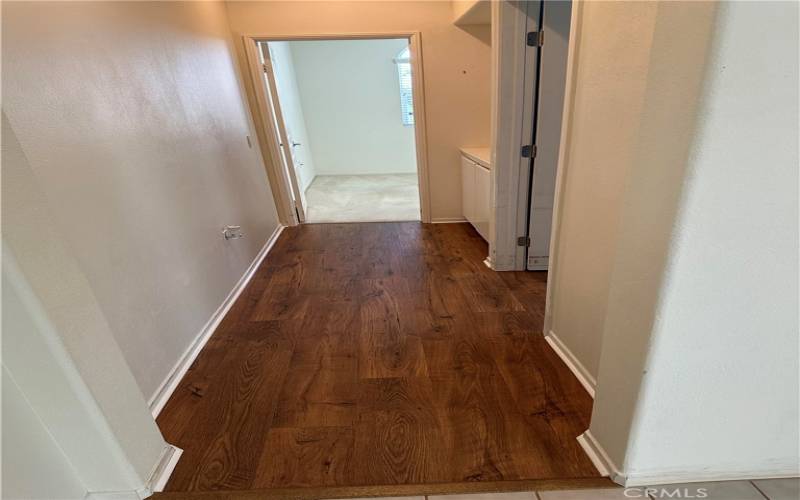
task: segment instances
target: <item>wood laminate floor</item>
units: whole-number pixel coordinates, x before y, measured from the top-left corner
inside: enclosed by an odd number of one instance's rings
[[[575,440],[588,427],[592,400],[542,338],[546,273],[496,273],[483,266],[488,246],[468,224],[429,225],[410,223],[321,224],[287,228],[177,388],[157,420],[167,441],[185,450],[167,486],[167,491],[378,485],[591,477],[600,476]]]

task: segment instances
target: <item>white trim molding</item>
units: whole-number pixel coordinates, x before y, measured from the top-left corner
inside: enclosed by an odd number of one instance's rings
[[[143,500],[149,497],[155,493],[163,491],[183,452],[183,450],[165,442],[165,446],[160,456],[158,461],[153,468],[147,481],[144,486],[136,490],[126,491],[91,491],[86,494],[85,500]]]
[[[593,399],[595,396],[597,383],[595,378],[552,330],[545,335],[546,340],[550,346],[556,353],[579,381]]]
[[[577,437],[578,442],[600,474],[621,485],[625,485],[625,479],[619,469],[610,458],[598,441],[595,439],[590,430],[586,430],[584,433]]]
[[[279,225],[268,239],[253,261],[223,302],[200,331],[190,345],[170,371],[165,379],[148,401],[148,405],[154,418],[158,415],[184,376],[225,316],[249,282],[263,260],[272,248],[282,232],[285,226]]]
[[[577,437],[577,441],[601,475],[608,477],[614,482],[625,487],[632,487],[649,486],[663,484],[677,484],[699,482],[709,482],[739,480],[750,480],[784,478],[795,478],[799,475],[795,463],[776,464],[772,467],[757,471],[747,468],[727,467],[723,470],[707,469],[700,469],[692,470],[686,469],[658,470],[635,472],[628,471],[624,474],[609,456],[603,447],[593,435],[589,429]]]
[[[793,465],[788,463],[775,468],[758,471],[745,468],[734,468],[722,470],[671,470],[635,472],[610,478],[615,482],[623,486],[630,487],[648,486],[664,484],[675,484],[703,482],[734,481],[791,478],[797,478],[800,473]]]
[[[526,34],[527,20],[525,9],[508,2],[492,2],[492,68],[491,165],[492,187],[490,222],[490,254],[495,271],[525,270],[524,248],[517,246],[517,238],[525,228],[527,221],[519,218],[519,192],[527,188],[527,173],[520,171],[520,148],[523,143],[523,125],[526,115],[524,107],[524,81],[526,46],[523,42]]]
[[[465,218],[461,217],[454,217],[450,218],[435,218],[431,219],[431,223],[434,224],[461,223],[469,222]]]
[[[139,491],[135,490],[127,491],[89,491],[84,498],[84,500],[142,500],[148,496],[145,492],[145,488]]]
[[[161,492],[163,491],[183,452],[183,449],[167,444],[158,463],[156,465],[146,485],[147,493],[145,497],[155,492]]]

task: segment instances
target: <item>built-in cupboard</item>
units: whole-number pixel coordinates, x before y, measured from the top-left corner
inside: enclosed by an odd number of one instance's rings
[[[488,241],[489,237],[489,229],[491,182],[489,155],[487,148],[466,148],[462,150],[461,163],[462,195],[463,217],[472,224],[480,235]]]

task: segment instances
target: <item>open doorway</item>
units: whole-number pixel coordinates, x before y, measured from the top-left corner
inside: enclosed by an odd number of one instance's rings
[[[286,177],[292,204],[299,222],[323,223],[328,222],[419,221],[421,217],[421,173],[419,157],[414,69],[410,37],[392,38],[257,40],[258,54],[263,71],[267,108],[281,164],[281,173]]]

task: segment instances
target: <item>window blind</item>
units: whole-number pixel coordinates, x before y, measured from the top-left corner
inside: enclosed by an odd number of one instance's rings
[[[412,75],[410,59],[409,48],[405,47],[398,55],[395,59],[398,74],[400,94],[401,114],[402,123],[407,126],[414,125],[413,103],[412,80]]]

